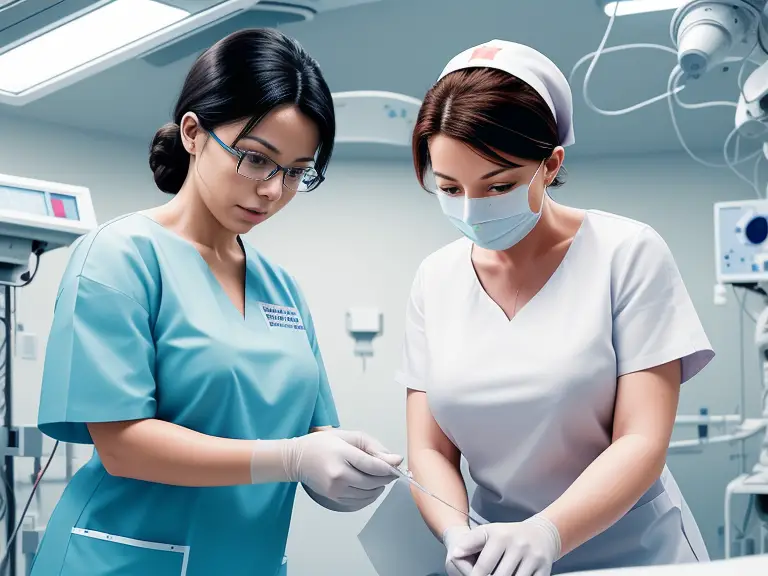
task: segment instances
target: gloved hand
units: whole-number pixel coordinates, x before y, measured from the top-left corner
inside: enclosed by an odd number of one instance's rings
[[[443,543],[447,550],[447,554],[445,564],[445,569],[447,576],[461,576],[465,574],[470,574],[475,562],[477,558],[477,553],[466,558],[462,558],[454,557],[451,553],[455,547],[457,541],[471,532],[470,526],[464,525],[458,525],[450,527],[443,532],[442,539]]]
[[[462,535],[451,542],[452,548],[449,552],[449,560],[458,567],[457,560],[465,559],[479,553],[472,569],[468,572],[464,566],[460,570],[461,576],[550,576],[553,563],[560,557],[561,543],[558,529],[548,520],[539,516],[535,516],[525,521],[517,523],[496,523],[480,526]]]
[[[403,461],[403,457],[389,452],[378,441],[363,433],[333,429],[313,433],[285,441],[282,445],[282,461],[289,482],[300,482],[317,495],[339,504],[343,509],[358,510],[374,502],[382,493],[387,485],[394,481],[397,477],[386,464],[397,466]]]

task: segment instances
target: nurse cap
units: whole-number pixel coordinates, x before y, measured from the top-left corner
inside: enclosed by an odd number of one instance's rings
[[[550,108],[557,124],[561,146],[569,146],[575,142],[573,123],[573,106],[571,89],[565,76],[553,62],[535,49],[521,44],[500,40],[493,40],[461,52],[449,62],[439,77],[438,81],[451,72],[467,68],[492,68],[504,71],[518,78],[530,86],[540,95]]]

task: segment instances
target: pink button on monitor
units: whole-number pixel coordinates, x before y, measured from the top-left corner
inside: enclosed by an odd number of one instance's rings
[[[51,202],[54,216],[58,218],[67,218],[66,209],[62,200],[58,199],[53,199],[52,197]]]

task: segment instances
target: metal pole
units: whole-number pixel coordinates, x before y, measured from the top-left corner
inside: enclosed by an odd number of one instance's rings
[[[12,425],[12,372],[11,368],[12,356],[11,343],[12,321],[12,305],[11,298],[12,290],[11,286],[5,286],[5,317],[4,321],[5,335],[5,349],[6,353],[5,364],[4,395],[5,404],[4,425],[9,432]],[[12,456],[6,456],[4,470],[5,475],[6,503],[6,543],[14,531],[16,522],[14,460]],[[16,576],[16,548],[14,544],[9,551],[8,565],[10,576]]]

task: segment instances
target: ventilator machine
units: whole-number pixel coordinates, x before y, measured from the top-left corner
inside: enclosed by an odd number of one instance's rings
[[[4,490],[1,499],[5,514],[7,542],[0,560],[0,573],[8,568],[10,574],[16,574],[16,540],[20,530],[21,552],[27,556],[27,571],[44,528],[31,522],[22,523],[37,491],[38,485],[55,452],[55,446],[48,456],[46,464],[41,468],[41,460],[44,456],[42,434],[36,426],[15,426],[12,417],[12,365],[14,357],[19,351],[24,358],[35,351],[34,339],[27,338],[15,320],[15,290],[30,285],[39,270],[41,257],[49,251],[70,246],[76,240],[96,227],[96,219],[89,190],[84,187],[43,181],[0,174],[0,291],[0,317],[3,327],[3,335],[0,341],[0,381],[4,393],[2,400],[3,421],[0,430],[0,453],[4,458]],[[28,458],[34,461],[31,493],[21,513],[17,515],[15,507],[15,485],[14,458]]]

